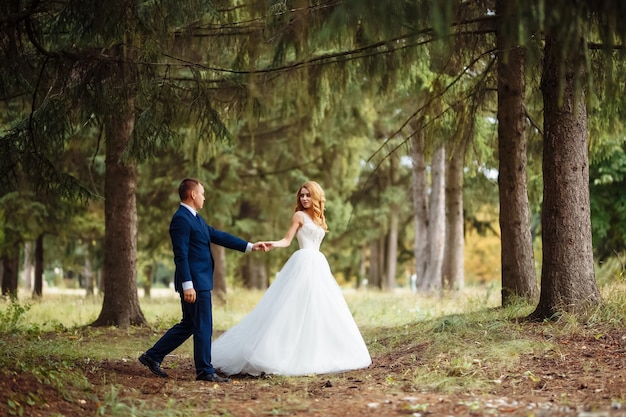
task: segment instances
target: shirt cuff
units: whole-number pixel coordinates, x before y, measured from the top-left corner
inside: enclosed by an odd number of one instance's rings
[[[246,252],[248,252],[252,251],[253,244],[250,242],[247,243]]]
[[[186,290],[195,288],[193,286],[193,281],[185,281],[183,282],[182,283],[182,287],[183,291]]]

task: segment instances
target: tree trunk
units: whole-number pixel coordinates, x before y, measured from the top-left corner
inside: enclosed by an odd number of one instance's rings
[[[386,278],[383,289],[392,290],[396,287],[396,280],[395,282],[398,253],[398,237],[399,219],[398,208],[394,206],[390,206],[389,223],[389,231],[387,240],[386,273]]]
[[[43,293],[43,284],[44,262],[44,235],[40,234],[37,238],[35,242],[34,261],[34,275],[33,298],[38,298],[42,297]]]
[[[33,245],[30,241],[24,243],[23,257],[22,272],[22,276],[24,283],[24,289],[28,291],[31,290],[33,282],[33,258],[32,249]]]
[[[525,61],[522,49],[511,44],[503,33],[505,28],[499,26],[497,41],[499,53],[497,65],[498,83],[498,103],[497,116],[498,120],[499,188],[500,212],[499,220],[501,235],[501,257],[502,305],[506,306],[515,298],[520,297],[536,303],[538,291],[530,223],[530,213],[527,190],[527,142],[525,132],[526,120],[524,108],[525,90]],[[499,15],[506,15],[507,0],[497,0],[496,7]],[[506,21],[500,21],[499,25],[505,25]]]
[[[104,281],[103,272],[102,268],[101,268],[97,270],[96,275],[96,280],[98,292],[100,294],[104,294]]]
[[[85,246],[84,272],[85,276],[85,291],[86,297],[94,297],[94,274],[91,261],[91,256],[90,243],[86,243]]]
[[[541,278],[540,302],[529,318],[540,320],[551,318],[562,312],[576,314],[583,313],[590,307],[598,304],[601,298],[595,280],[590,214],[587,118],[584,92],[576,90],[576,80],[580,80],[584,69],[584,57],[578,54],[563,57],[559,45],[548,31],[545,39],[542,87],[544,106],[543,188],[542,234],[543,260]],[[558,77],[564,71],[564,78]]]
[[[464,234],[463,201],[463,174],[465,151],[468,141],[467,134],[463,133],[462,141],[456,141],[454,149],[450,153],[446,169],[445,194],[445,241],[444,256],[445,262],[442,267],[442,283],[444,289],[458,291],[462,290],[464,286]],[[464,132],[468,129],[461,128],[460,132]]]
[[[16,298],[18,295],[18,287],[19,263],[20,259],[19,254],[19,246],[12,246],[7,248],[2,256],[3,273],[2,274],[2,295],[12,298]]]
[[[445,238],[445,147],[441,146],[434,153],[432,159],[432,170],[431,191],[429,209],[429,252],[428,257],[429,259],[424,281],[417,283],[419,291],[439,293],[442,287],[442,272]]]
[[[418,129],[411,142],[412,162],[413,190],[415,241],[414,249],[416,284],[424,281],[428,264],[429,241],[428,218],[428,206],[426,180],[426,172],[424,134],[422,129]]]
[[[367,245],[363,245],[360,251],[361,253],[359,265],[359,275],[358,273],[356,288],[361,288],[366,281],[367,283]]]
[[[154,264],[151,262],[144,266],[143,271],[144,278],[142,281],[142,285],[144,292],[144,298],[151,298],[151,290],[153,278],[154,270]]]
[[[381,289],[381,278],[382,276],[381,269],[380,241],[376,239],[372,239],[370,242],[369,260],[368,283],[368,287],[377,288]]]
[[[136,254],[137,248],[137,224],[136,195],[137,171],[135,163],[124,160],[124,153],[131,141],[134,127],[134,101],[132,97],[128,97],[124,111],[109,116],[106,120],[105,203],[104,277],[104,297],[102,311],[92,326],[115,326],[126,327],[130,325],[147,325],[146,320],[139,306],[137,290]]]
[[[244,283],[248,289],[255,289],[264,290],[268,288],[269,284],[268,274],[266,265],[263,259],[252,254],[249,254],[244,257],[244,262],[241,268]]]
[[[387,258],[387,234],[381,234],[377,241],[378,249],[377,253],[378,255],[377,266],[378,264],[378,282],[377,284],[378,288],[383,289],[384,282],[386,282],[387,278],[386,262]]]
[[[211,248],[214,264],[214,270],[213,277],[214,281],[213,294],[218,301],[224,302],[226,299],[227,288],[226,271],[227,266],[226,257],[226,249],[220,245],[211,244]]]

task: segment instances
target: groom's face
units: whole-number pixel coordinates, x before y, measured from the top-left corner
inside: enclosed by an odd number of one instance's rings
[[[200,184],[199,183],[191,193],[191,197],[192,207],[197,211],[198,211],[203,208],[203,206],[205,199],[205,194],[204,187]]]

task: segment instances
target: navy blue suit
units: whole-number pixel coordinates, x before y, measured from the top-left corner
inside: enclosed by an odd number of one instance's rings
[[[172,219],[170,226],[170,235],[174,254],[175,270],[175,278],[174,283],[176,291],[180,293],[182,308],[182,320],[167,331],[155,345],[147,351],[146,355],[160,363],[164,357],[175,349],[193,335],[194,351],[194,361],[197,374],[211,373],[215,371],[211,363],[211,339],[213,330],[211,292],[213,288],[213,275],[214,265],[210,247],[212,243],[228,248],[244,252],[249,242],[209,226],[199,215],[195,216],[191,211],[184,206],[180,206]],[[188,303],[184,301],[182,283],[186,281],[192,281],[196,294],[196,303]]]

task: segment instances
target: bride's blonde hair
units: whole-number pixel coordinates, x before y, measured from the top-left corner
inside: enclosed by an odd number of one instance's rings
[[[309,213],[315,223],[327,230],[327,226],[324,215],[325,205],[325,193],[319,184],[314,181],[308,181],[300,186],[296,194],[296,207],[295,211],[306,211],[300,201],[300,195],[303,188],[305,188],[310,192],[312,205]]]

